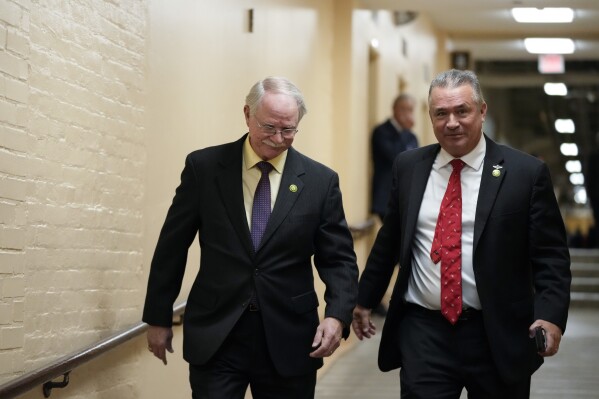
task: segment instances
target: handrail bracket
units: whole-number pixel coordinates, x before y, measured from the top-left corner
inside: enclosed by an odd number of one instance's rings
[[[52,389],[55,388],[63,388],[67,386],[69,382],[69,375],[71,371],[67,371],[67,372],[63,374],[63,380],[58,382],[50,381],[45,382],[43,385],[43,393],[45,398],[49,398],[51,394]]]

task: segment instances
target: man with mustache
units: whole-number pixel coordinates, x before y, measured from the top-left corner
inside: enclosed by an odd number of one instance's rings
[[[255,83],[247,96],[243,111],[249,132],[237,141],[192,152],[187,157],[181,179],[161,232],[152,262],[143,318],[150,326],[147,335],[148,349],[166,364],[166,351],[172,352],[172,307],[181,287],[189,247],[198,233],[201,250],[200,269],[190,292],[185,313],[183,356],[190,365],[190,382],[194,398],[226,399],[243,398],[249,384],[254,399],[279,398],[314,398],[316,370],[324,364],[322,358],[332,355],[339,346],[342,337],[347,338],[357,291],[358,272],[351,234],[345,219],[338,175],[331,169],[301,154],[292,147],[300,121],[306,112],[303,96],[297,87],[285,78],[270,77]],[[319,301],[315,291],[312,260],[320,278],[326,285],[324,319],[319,321],[318,311]]]

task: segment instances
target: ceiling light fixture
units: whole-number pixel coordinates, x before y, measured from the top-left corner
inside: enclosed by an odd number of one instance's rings
[[[565,166],[566,170],[570,173],[578,173],[582,172],[582,164],[580,160],[570,160],[566,162]]]
[[[586,189],[582,186],[575,186],[574,189],[574,199],[576,203],[581,204],[586,204],[587,202],[587,194]]]
[[[549,82],[544,84],[544,90],[547,95],[556,96],[565,96],[569,93],[568,92],[567,86],[563,83],[549,83]]]
[[[562,134],[573,134],[575,131],[575,125],[573,120],[571,119],[557,119],[554,124],[556,131]]]
[[[518,7],[516,8],[512,8],[512,15],[515,20],[520,23],[572,23],[575,14],[571,8],[563,7],[548,7],[544,8],[522,7]]]
[[[574,143],[562,143],[560,146],[560,150],[563,155],[566,156],[578,156],[578,146]]]
[[[581,173],[572,173],[569,178],[570,182],[574,185],[583,185],[585,181],[584,179],[584,175]]]
[[[524,38],[524,44],[527,51],[532,54],[572,54],[576,48],[573,40],[569,38]]]

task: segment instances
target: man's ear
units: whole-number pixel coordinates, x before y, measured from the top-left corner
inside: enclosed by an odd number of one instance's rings
[[[246,125],[249,126],[249,122],[250,114],[249,106],[247,105],[245,105],[243,109],[244,114],[246,122]]]

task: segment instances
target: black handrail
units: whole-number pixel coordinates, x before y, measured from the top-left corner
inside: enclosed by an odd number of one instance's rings
[[[148,324],[141,322],[132,327],[113,335],[90,346],[82,350],[63,357],[48,365],[22,375],[0,386],[0,398],[5,399],[11,399],[16,397],[33,389],[37,386],[42,385],[44,397],[49,397],[53,388],[61,388],[68,385],[70,372],[77,367],[95,358],[113,348],[141,334],[147,330]],[[359,238],[369,233],[373,228],[375,223],[373,218],[370,218],[365,221],[357,225],[348,226],[354,239]],[[173,312],[174,317],[183,315],[186,306],[186,302],[182,302],[174,307]],[[62,376],[64,381],[53,382],[53,380]]]
[[[132,327],[96,343],[82,350],[59,359],[53,363],[25,374],[7,383],[0,386],[0,398],[5,399],[11,399],[31,390],[37,386],[42,385],[45,398],[50,396],[51,389],[66,386],[69,380],[69,373],[75,368],[91,360],[113,348],[141,334],[147,330],[148,324],[141,322]],[[186,302],[182,302],[174,307],[173,312],[174,316],[182,316],[185,310]],[[51,382],[55,379],[62,376],[64,379],[60,382]]]

